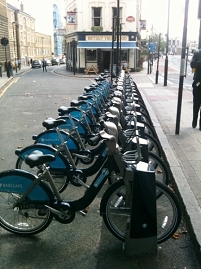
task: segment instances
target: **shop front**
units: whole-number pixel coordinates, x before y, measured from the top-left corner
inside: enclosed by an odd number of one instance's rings
[[[112,55],[113,57],[113,64],[117,66],[117,41],[112,42],[112,35],[108,33],[100,33],[95,35],[91,33],[76,33],[76,35],[67,37],[66,42],[66,52],[67,66],[67,70],[72,71],[76,69],[76,72],[83,73],[85,72],[86,68],[94,67],[100,71],[98,72],[103,72],[106,70],[110,71],[110,67],[112,62]],[[122,34],[118,45],[119,56],[118,59],[119,66],[121,66],[121,63],[125,61],[127,62],[131,71],[135,71],[136,67],[139,57],[139,49],[137,45],[136,38],[136,33],[129,33],[127,34]]]

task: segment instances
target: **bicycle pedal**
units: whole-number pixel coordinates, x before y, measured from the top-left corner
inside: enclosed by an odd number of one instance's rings
[[[78,211],[80,212],[82,216],[86,216],[87,212],[88,214],[89,208],[90,207],[87,207],[83,210]]]
[[[39,209],[38,211],[38,215],[41,216],[45,216],[46,215],[48,210],[46,209],[48,208],[42,208],[44,209]]]

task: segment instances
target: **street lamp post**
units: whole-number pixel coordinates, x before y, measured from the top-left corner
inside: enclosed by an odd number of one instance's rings
[[[116,45],[117,43],[116,59],[116,77],[118,76],[119,70],[119,29],[120,25],[119,20],[119,11],[120,7],[119,0],[117,0],[117,17],[116,21],[117,25],[117,40]]]
[[[75,76],[76,70],[76,40],[73,38],[72,44],[73,42],[72,46],[73,44],[73,72]]]
[[[13,23],[12,21],[13,33],[13,39],[14,51],[15,65],[15,69],[17,74],[17,68],[16,57],[16,53],[15,40],[15,36],[14,32],[15,34],[14,29],[14,25],[16,25],[16,24],[15,20]]]
[[[155,84],[158,84],[158,79],[159,69],[158,71],[159,67],[159,61],[160,51],[160,47],[161,33],[159,35],[158,47],[158,51],[157,66],[156,75]]]
[[[119,53],[120,51],[119,56],[120,54],[119,59],[119,64],[120,62],[119,66],[121,69],[121,64],[122,56],[121,58],[122,44],[121,40],[122,38],[122,25],[125,23],[120,23],[120,48]]]
[[[169,15],[170,11],[170,0],[168,0],[168,13],[167,28],[166,43],[166,56],[165,60],[164,75],[164,86],[167,86],[167,81],[168,65],[168,58],[169,42],[169,19],[170,13]]]
[[[44,58],[44,48],[43,50],[44,42],[44,37],[42,37],[42,55]]]
[[[113,17],[113,21],[112,32],[112,46],[111,55],[112,53],[111,58],[111,67],[110,65],[111,71],[111,85],[113,82],[113,77],[114,73],[113,75],[114,71],[113,73],[114,59],[114,42],[116,39],[116,17]]]
[[[182,48],[181,58],[180,69],[179,90],[178,88],[178,99],[177,108],[176,123],[175,134],[179,134],[180,126],[181,109],[182,101],[183,87],[183,83],[185,75],[185,62],[186,46],[187,34],[188,16],[189,0],[186,0],[185,5],[184,24],[183,29]]]
[[[200,21],[199,38],[198,43],[198,49],[201,49],[201,0],[199,0],[198,9],[198,18]]]

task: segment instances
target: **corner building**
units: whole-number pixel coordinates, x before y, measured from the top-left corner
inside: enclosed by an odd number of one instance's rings
[[[110,70],[110,65],[112,61],[112,49],[114,50],[114,64],[116,64],[117,58],[117,41],[114,42],[114,46],[112,47],[112,32],[115,17],[118,13],[117,6],[117,1],[107,0],[98,1],[86,0],[65,0],[66,24],[65,44],[66,58],[66,69],[72,72],[75,67],[76,72],[83,73],[86,66],[97,66],[100,72],[106,70]],[[141,0],[119,0],[119,48],[118,62],[127,61],[132,72],[136,69],[140,55],[140,50],[138,46],[140,43],[140,30]]]

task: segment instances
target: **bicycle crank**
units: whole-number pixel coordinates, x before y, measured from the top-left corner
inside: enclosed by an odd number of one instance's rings
[[[57,205],[58,209],[56,209],[47,205],[44,206],[49,209],[53,214],[55,219],[59,222],[63,224],[67,224],[72,222],[74,220],[75,216],[75,212],[70,206],[68,203],[63,202],[59,205]]]

